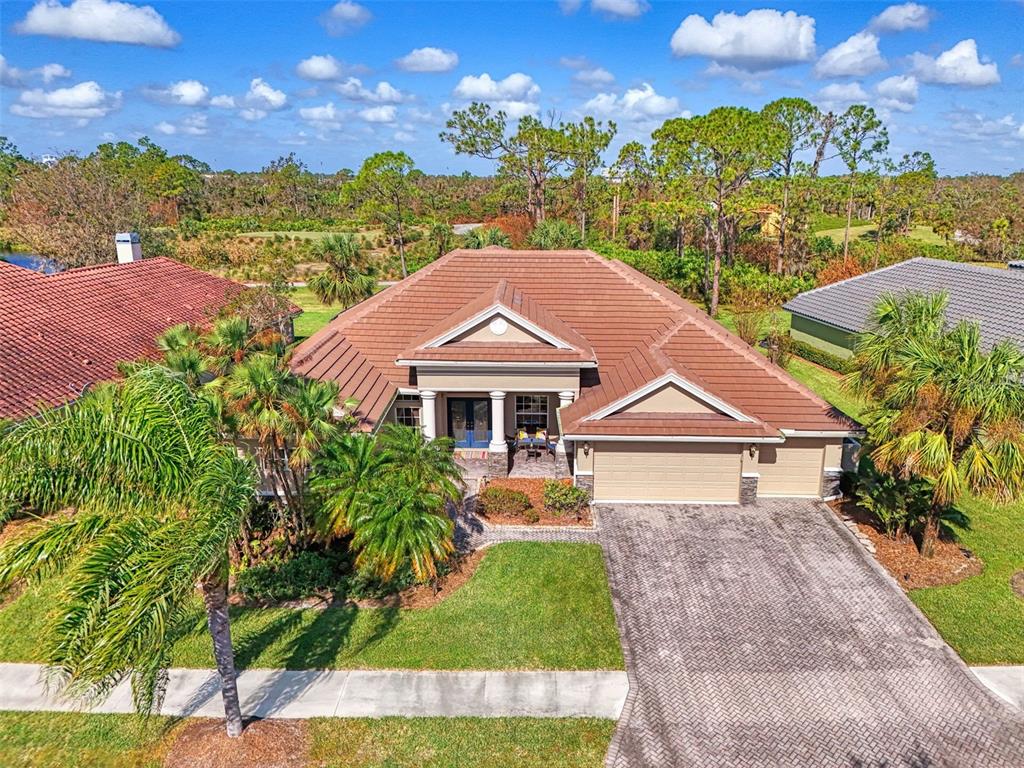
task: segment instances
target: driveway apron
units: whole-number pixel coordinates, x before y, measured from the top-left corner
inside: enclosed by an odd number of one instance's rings
[[[1024,764],[1024,716],[985,690],[886,573],[823,504],[803,500],[769,500],[750,507],[708,506],[612,505],[600,507],[602,541],[632,687],[607,758],[607,766],[849,766],[878,768],[960,766],[1021,768]]]

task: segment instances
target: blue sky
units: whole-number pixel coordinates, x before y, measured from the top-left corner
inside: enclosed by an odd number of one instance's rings
[[[566,121],[590,114],[619,124],[616,146],[629,139],[645,139],[667,117],[701,113],[725,103],[757,108],[779,96],[798,95],[839,111],[853,100],[873,104],[888,121],[894,154],[920,149],[932,152],[942,173],[1005,172],[1024,169],[1024,0],[947,3],[675,3],[639,0],[538,0],[534,2],[154,2],[148,5],[110,0],[42,0],[38,3],[5,1],[2,5],[2,58],[0,104],[4,132],[29,154],[89,151],[99,142],[149,136],[173,151],[193,154],[217,168],[256,169],[275,157],[293,150],[316,171],[358,166],[366,154],[401,147],[427,172],[488,171],[490,163],[456,156],[436,138],[448,113],[474,99],[488,101],[516,115],[554,113]]]

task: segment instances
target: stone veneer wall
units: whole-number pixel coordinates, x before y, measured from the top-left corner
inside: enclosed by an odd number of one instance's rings
[[[759,478],[758,474],[745,474],[741,476],[740,495],[740,505],[750,505],[756,503],[757,497]]]
[[[507,477],[509,473],[509,455],[507,450],[503,451],[489,451],[487,455],[487,478],[500,478]]]
[[[584,489],[587,493],[590,499],[593,500],[594,494],[594,479],[593,475],[577,475],[575,478],[575,484],[576,486]]]
[[[827,499],[836,498],[842,495],[840,484],[842,474],[840,471],[828,470],[824,470],[822,480],[822,498]]]

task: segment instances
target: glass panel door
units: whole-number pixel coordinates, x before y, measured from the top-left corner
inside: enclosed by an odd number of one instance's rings
[[[490,400],[472,400],[472,407],[473,439],[473,447],[486,447],[491,439],[490,424]]]
[[[453,439],[457,447],[470,447],[471,431],[472,427],[468,424],[467,413],[467,401],[460,399],[448,399],[448,418],[449,434]]]

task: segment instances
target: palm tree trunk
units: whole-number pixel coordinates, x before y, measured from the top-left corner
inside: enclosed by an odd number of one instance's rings
[[[846,223],[844,232],[843,255],[844,261],[848,260],[848,254],[849,236],[852,218],[854,183],[851,176],[846,214]]]
[[[787,223],[790,189],[788,176],[784,188],[783,200],[779,224],[779,229],[778,248],[776,266],[776,273],[782,274],[784,267],[784,262],[786,247]]]
[[[922,533],[920,552],[922,557],[929,558],[934,557],[935,545],[939,536],[939,510],[934,508],[929,511]]]
[[[212,638],[214,655],[222,686],[222,695],[224,704],[226,729],[228,737],[235,738],[241,735],[243,728],[230,628],[228,609],[226,582],[220,574],[205,578],[200,585],[206,609],[209,629]]]

